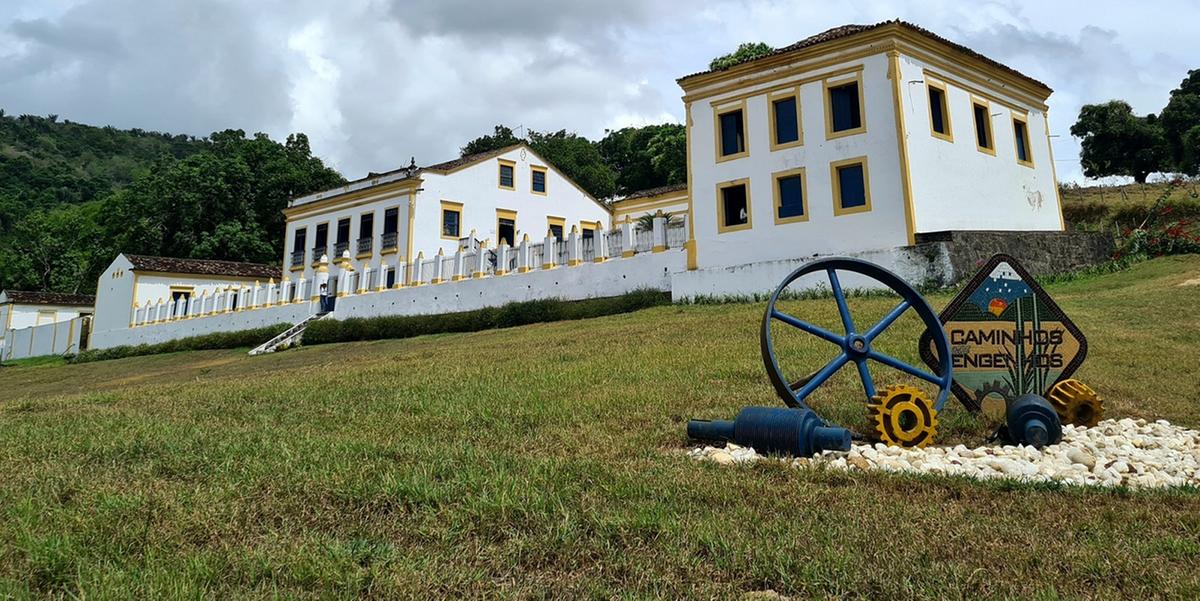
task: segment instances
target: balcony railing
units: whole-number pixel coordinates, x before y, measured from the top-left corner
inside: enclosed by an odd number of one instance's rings
[[[290,260],[291,267],[295,267],[303,265],[305,258],[305,251],[301,250],[299,251],[295,251],[291,253]]]
[[[345,252],[349,250],[349,241],[343,242],[337,242],[334,246],[334,258],[338,258],[342,257]]]
[[[318,246],[312,248],[312,260],[314,264],[319,261],[322,256],[328,254],[328,248],[324,246]]]
[[[371,253],[372,249],[373,243],[373,238],[369,237],[364,238],[359,238],[356,243],[357,254]]]
[[[397,248],[398,240],[398,236],[396,232],[386,232],[382,234],[381,243],[382,250],[391,250]]]

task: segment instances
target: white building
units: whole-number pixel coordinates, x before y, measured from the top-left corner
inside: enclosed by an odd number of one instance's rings
[[[1052,91],[1046,85],[912,24],[895,21],[838,27],[726,70],[701,72],[681,78],[686,112],[692,219],[688,269],[732,266],[766,261],[897,248],[915,244],[923,234],[952,230],[1060,231],[1063,226],[1048,132],[1046,100]]]
[[[616,227],[627,218],[636,221],[648,214],[654,215],[660,212],[674,216],[683,216],[688,214],[690,209],[690,198],[686,184],[663,186],[635,192],[612,203],[612,227]]]
[[[287,220],[284,267],[293,277],[312,281],[318,261],[324,254],[335,262],[349,252],[354,268],[378,271],[382,263],[412,262],[419,257],[428,260],[439,254],[450,256],[460,249],[473,249],[479,245],[495,248],[503,241],[514,247],[527,236],[533,241],[543,241],[549,230],[561,242],[573,228],[586,240],[610,223],[610,210],[524,144],[520,144],[425,167],[412,166],[350,182],[342,187],[293,199],[284,212]],[[396,270],[390,270],[384,286],[391,288]]]
[[[221,303],[217,309],[233,311],[251,304],[249,297],[254,290],[275,284],[281,273],[277,266],[212,260],[184,259],[120,254],[99,278],[95,300],[96,313],[92,328],[92,346],[102,348],[124,344],[127,331],[135,321],[151,320],[163,322],[187,313],[190,305]]]
[[[94,313],[95,297],[86,295],[6,290],[0,292],[0,359],[10,359],[10,354],[5,352],[7,344],[11,344],[12,332],[41,326],[71,322],[81,317],[90,316]]]

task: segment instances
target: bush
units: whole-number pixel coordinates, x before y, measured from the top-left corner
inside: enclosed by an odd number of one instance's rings
[[[1115,259],[1130,258],[1148,258],[1179,254],[1200,253],[1200,234],[1195,233],[1196,227],[1192,219],[1176,215],[1175,209],[1166,202],[1174,188],[1181,184],[1181,180],[1175,180],[1168,185],[1162,195],[1154,204],[1149,213],[1137,227],[1126,227],[1121,232]]]
[[[646,308],[670,303],[669,294],[655,290],[638,290],[621,296],[575,301],[552,299],[511,303],[500,307],[464,312],[433,315],[389,316],[367,318],[329,319],[313,321],[304,332],[303,343],[309,345],[368,340],[406,338],[430,334],[470,332],[548,322],[583,319],[630,312]]]
[[[292,324],[278,324],[273,326],[230,332],[221,332],[179,339],[156,344],[130,345],[83,351],[72,358],[71,363],[83,363],[147,355],[184,351],[240,348],[245,347],[249,348],[257,346],[290,328]]]

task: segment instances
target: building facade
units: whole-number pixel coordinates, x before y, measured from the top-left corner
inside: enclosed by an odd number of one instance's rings
[[[13,331],[69,322],[84,317],[91,316],[94,311],[95,297],[88,295],[65,294],[48,292],[16,291],[0,291],[0,358],[10,358],[3,350],[11,340]]]
[[[523,143],[506,148],[424,167],[414,166],[364,178],[339,188],[294,199],[284,213],[287,219],[284,267],[292,279],[312,280],[322,255],[337,263],[348,253],[354,268],[378,271],[381,265],[452,255],[460,249],[473,250],[480,246],[496,248],[502,241],[513,247],[526,237],[540,242],[550,231],[560,241],[573,229],[590,239],[610,223],[610,210]],[[383,282],[389,288],[395,282]]]
[[[681,77],[687,120],[691,220],[689,270],[802,257],[860,252],[915,245],[921,234],[953,230],[1059,231],[1063,226],[1048,134],[1046,100],[1052,91],[1044,84],[911,24],[895,21],[866,26],[852,25],[832,29],[765,56],[726,69]]]
[[[659,211],[668,215],[681,218],[689,213],[690,205],[690,198],[686,184],[664,186],[640,191],[628,195],[612,203],[612,227],[616,227],[627,218],[635,221],[648,215],[656,215]]]
[[[92,328],[93,345],[101,347],[117,346],[113,340],[122,338],[134,322],[144,318],[147,313],[155,314],[160,322],[186,313],[190,304],[221,302],[232,311],[250,304],[248,298],[256,288],[274,285],[281,276],[278,266],[211,260],[186,259],[120,254],[100,276],[95,301],[96,312]]]

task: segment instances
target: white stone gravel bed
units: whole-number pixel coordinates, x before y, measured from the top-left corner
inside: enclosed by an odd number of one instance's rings
[[[1068,484],[1141,488],[1184,486],[1200,486],[1200,431],[1174,426],[1164,420],[1127,419],[1106,420],[1091,428],[1064,426],[1062,442],[1040,450],[1025,446],[985,446],[969,449],[965,446],[907,449],[879,444],[854,444],[849,452],[826,452],[811,458],[778,458],[795,466],[821,466],[841,470],[880,470],[894,472],[959,475],[982,479],[1003,478],[1037,482],[1055,481]],[[708,446],[688,450],[689,457],[723,464],[744,464],[773,459],[758,454],[752,449],[729,444],[723,448]]]

